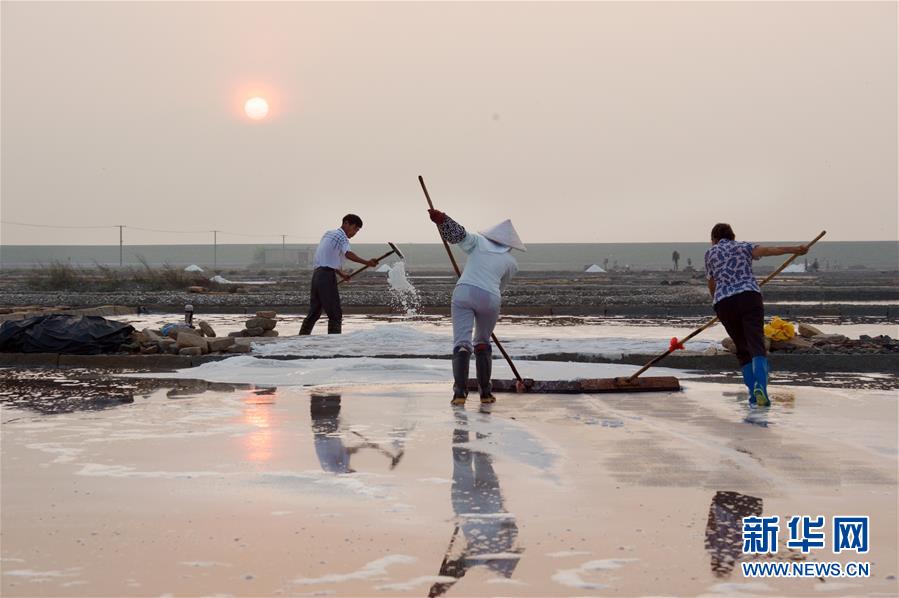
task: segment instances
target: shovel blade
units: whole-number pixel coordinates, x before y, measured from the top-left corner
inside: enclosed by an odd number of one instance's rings
[[[396,245],[391,242],[388,242],[388,244],[393,251],[401,260],[405,260],[405,258],[401,251],[400,251]]]

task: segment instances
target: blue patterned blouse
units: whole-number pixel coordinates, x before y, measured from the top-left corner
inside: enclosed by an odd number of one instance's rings
[[[707,278],[715,280],[715,291],[713,303],[717,303],[723,299],[747,291],[753,291],[760,292],[760,288],[752,272],[753,250],[757,245],[746,242],[739,242],[726,239],[721,239],[718,243],[709,249],[705,255],[705,269]]]

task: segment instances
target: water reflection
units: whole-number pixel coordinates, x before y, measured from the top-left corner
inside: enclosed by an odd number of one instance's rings
[[[242,422],[252,427],[252,431],[244,439],[244,445],[247,451],[247,460],[256,462],[269,461],[272,457],[274,443],[271,418],[271,405],[275,404],[277,396],[277,387],[255,389],[246,393],[242,399],[244,406]]]
[[[341,402],[341,394],[312,394],[310,398],[310,414],[315,450],[323,471],[339,474],[356,472],[350,466],[351,456],[364,449],[372,449],[385,456],[389,463],[389,470],[395,469],[402,459],[405,452],[404,445],[405,431],[394,431],[392,443],[393,451],[387,449],[380,443],[372,441],[364,435],[356,431],[349,431],[359,441],[350,446],[344,442],[345,435],[342,429],[340,420]]]
[[[193,397],[201,394],[207,391],[209,383],[203,380],[184,380],[166,392],[166,397],[172,399]]]
[[[315,450],[321,466],[324,471],[334,473],[353,473],[349,465],[351,455],[354,451],[345,446],[340,430],[341,395],[318,395],[312,394],[310,402],[311,425],[313,433]]]
[[[61,414],[82,411],[97,411],[134,403],[136,399],[147,398],[158,391],[166,389],[166,398],[179,399],[197,396],[208,391],[226,393],[241,389],[252,389],[253,385],[221,383],[192,379],[125,378],[112,371],[80,369],[37,370],[9,368],[0,370],[0,402],[4,407],[29,410],[42,414]]]
[[[745,407],[747,410],[744,418],[744,422],[756,426],[765,428],[769,427],[769,416],[771,412],[771,406],[765,406],[749,405]]]
[[[451,493],[451,502],[457,521],[444,558],[439,570],[439,575],[461,579],[471,567],[485,566],[507,578],[511,577],[519,561],[522,550],[515,548],[518,532],[515,516],[507,512],[498,480],[489,454],[470,448],[470,438],[468,416],[464,410],[458,408],[455,412],[456,425],[452,442],[453,478]],[[435,583],[430,589],[429,597],[439,596],[447,592],[456,581]],[[486,439],[488,435],[477,433],[476,440]]]
[[[710,555],[710,564],[713,574],[720,578],[729,577],[736,563],[742,556],[742,518],[752,516],[761,516],[763,509],[763,499],[731,491],[718,491],[711,502],[706,530],[705,545]]]

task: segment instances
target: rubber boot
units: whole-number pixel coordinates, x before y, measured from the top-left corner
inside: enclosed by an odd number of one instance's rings
[[[753,393],[759,406],[766,406],[770,405],[769,395],[767,390],[768,372],[769,370],[767,357],[762,356],[757,356],[752,358],[752,368],[755,379],[755,385]]]
[[[453,351],[452,364],[454,381],[453,392],[452,405],[464,405],[468,394],[467,386],[469,373],[470,359],[470,352],[463,347],[458,347]]]
[[[492,352],[489,345],[479,345],[475,347],[475,353],[477,380],[480,392],[481,403],[492,403],[496,400],[492,393],[492,385],[491,381],[492,369]]]
[[[334,320],[328,319],[328,334],[342,334],[342,320]]]
[[[748,389],[749,393],[749,404],[755,404],[756,400],[754,394],[756,382],[753,370],[753,366],[751,362],[742,366],[741,369],[744,383]]]

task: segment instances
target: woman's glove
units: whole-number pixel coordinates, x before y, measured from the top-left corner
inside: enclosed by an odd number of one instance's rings
[[[430,219],[434,223],[439,225],[444,223],[446,219],[446,214],[438,210],[434,209],[429,209],[428,211]]]

